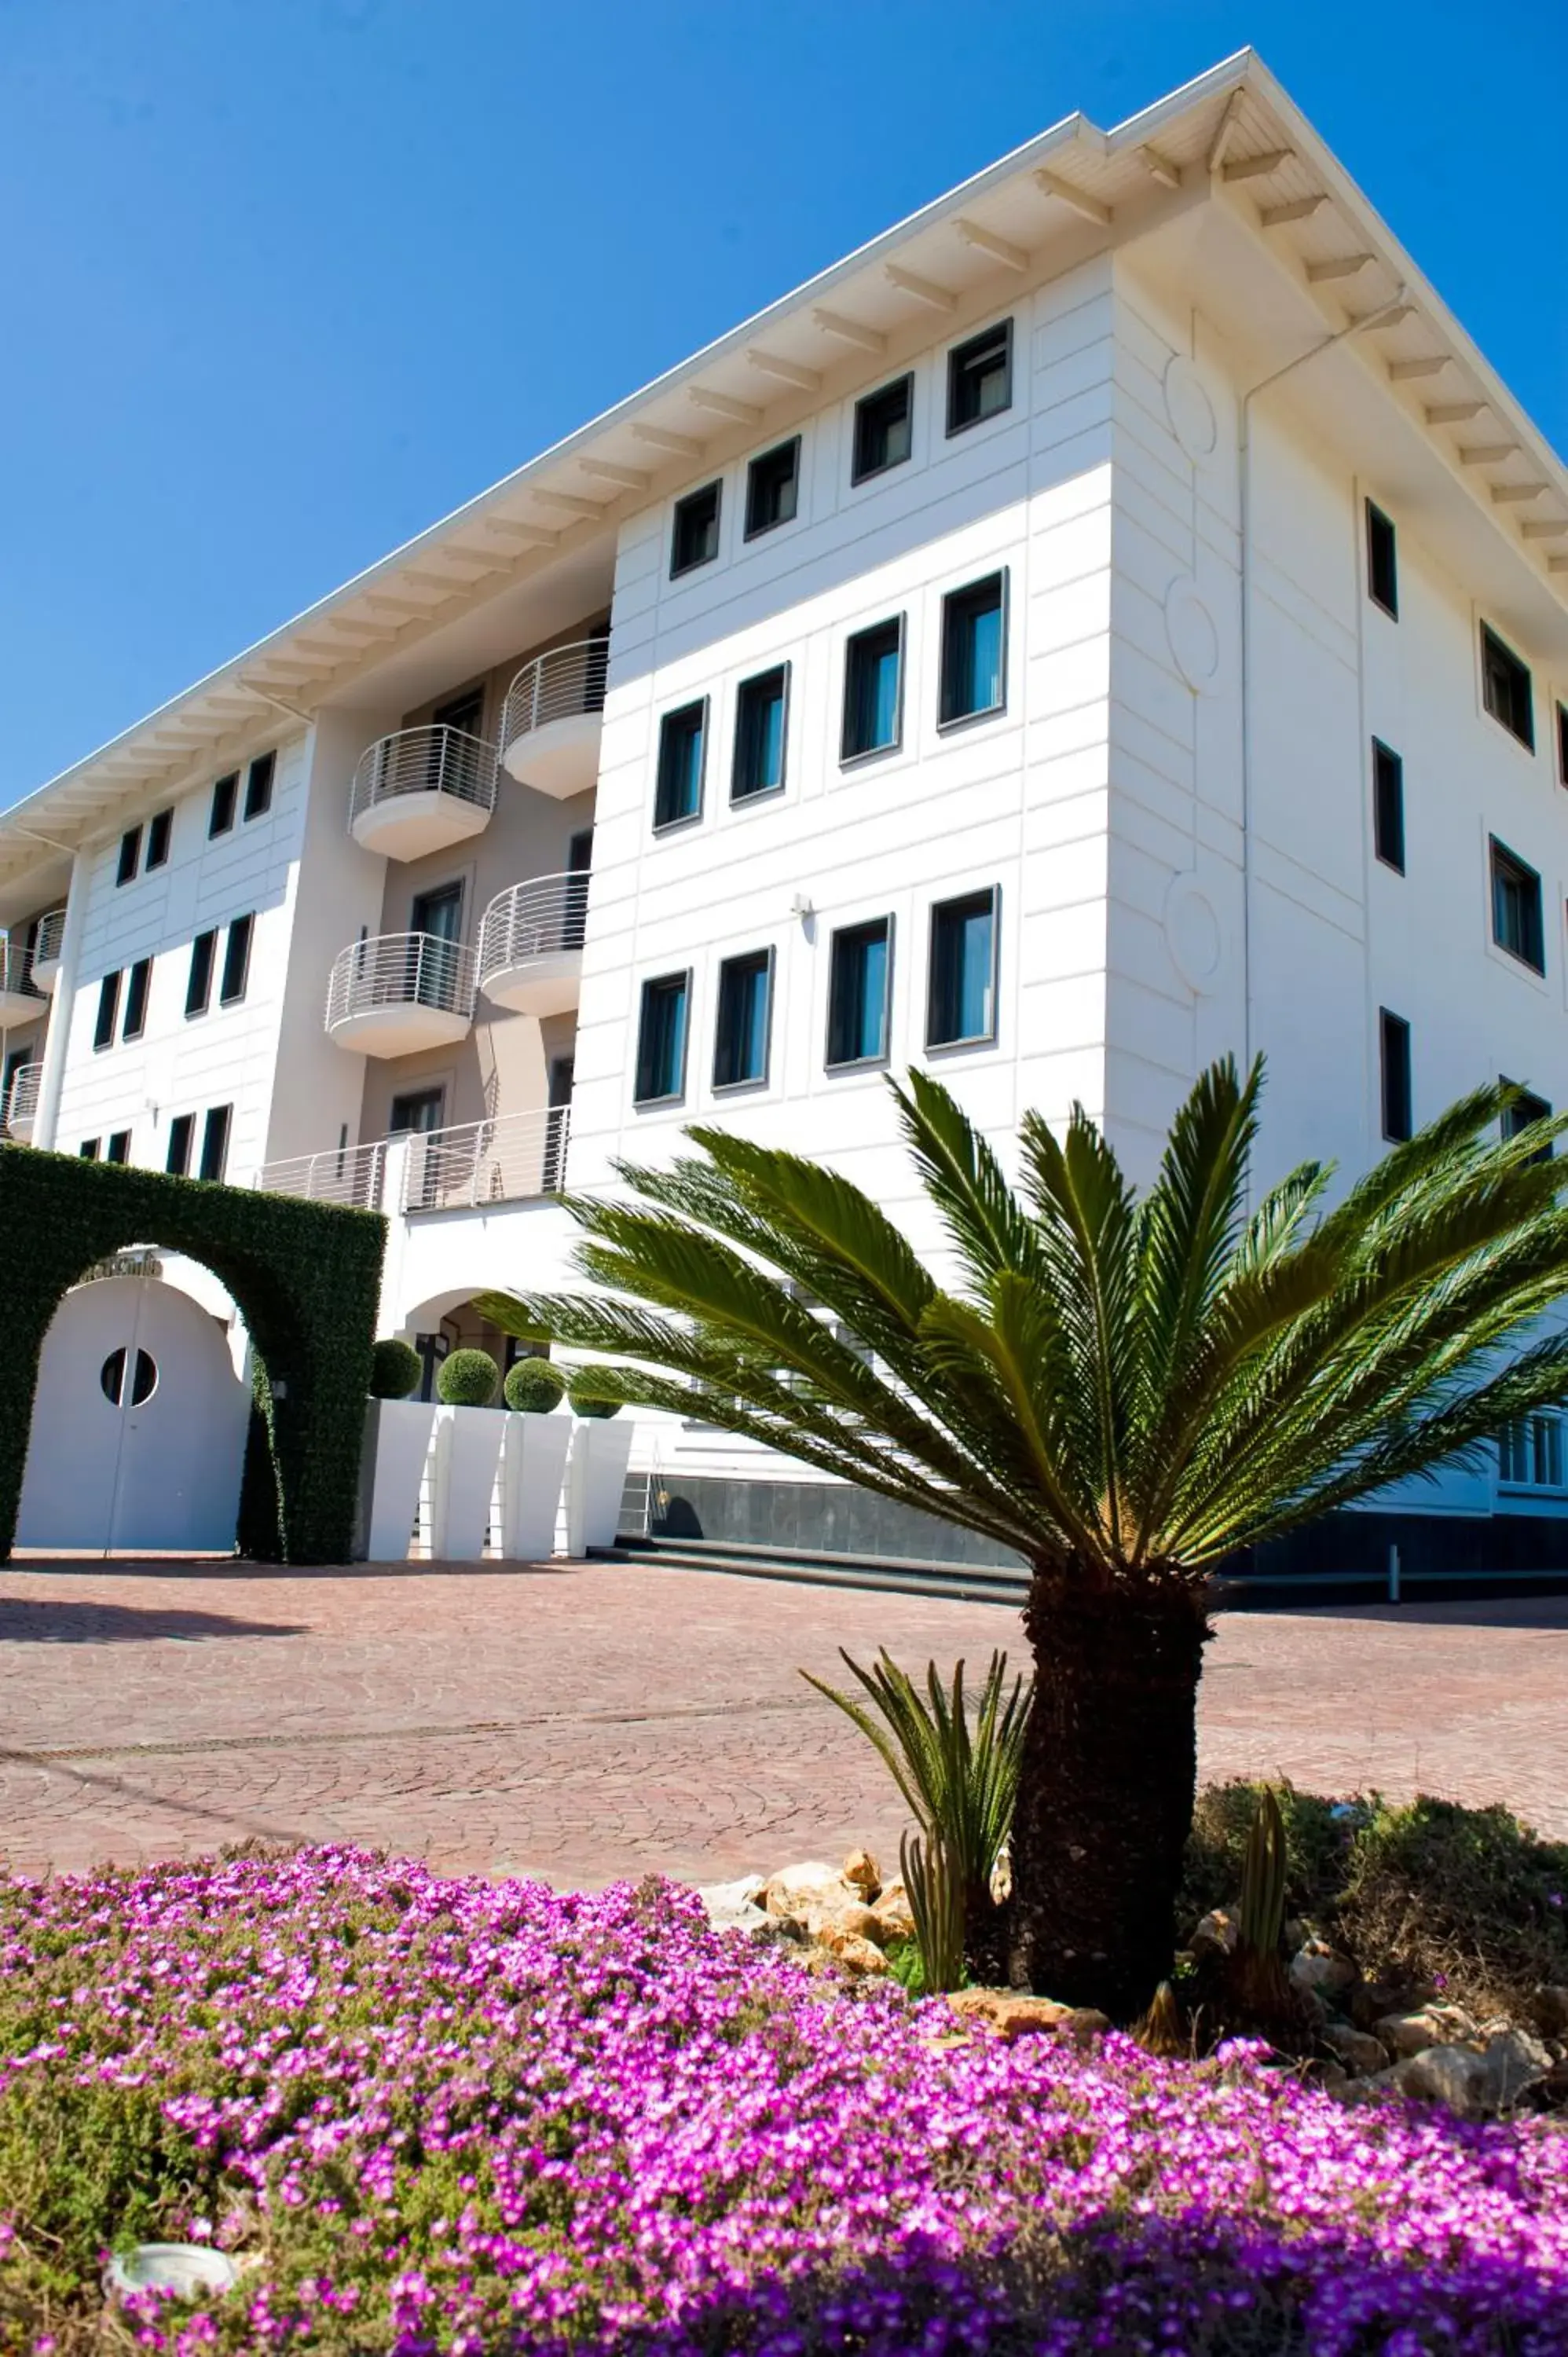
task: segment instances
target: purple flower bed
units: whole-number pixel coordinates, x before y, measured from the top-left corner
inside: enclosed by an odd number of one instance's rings
[[[246,2261],[239,2289],[198,2308],[141,2309],[135,2329],[149,2349],[436,2352],[610,2351],[623,2357],[1096,2351],[1406,2357],[1568,2352],[1568,2136],[1541,2122],[1481,2127],[1382,2107],[1347,2111],[1238,2050],[1201,2067],[1156,2062],[1120,2037],[1083,2052],[1054,2041],[933,2043],[951,2017],[879,1984],[852,1996],[737,1934],[711,1933],[693,1896],[658,1883],[563,1899],[534,1884],[451,1880],[348,1849],[0,1888],[0,2307],[4,2346],[99,2347],[97,2274],[117,2224],[150,2237],[210,2237]]]

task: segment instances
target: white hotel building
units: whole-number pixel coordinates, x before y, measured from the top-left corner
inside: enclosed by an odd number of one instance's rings
[[[6,1125],[13,1139],[381,1207],[390,1221],[381,1329],[415,1338],[428,1359],[484,1335],[468,1302],[482,1288],[563,1282],[573,1230],[553,1190],[606,1186],[614,1157],[666,1158],[699,1116],[832,1159],[925,1237],[883,1074],[929,1059],[1005,1154],[1020,1113],[1086,1104],[1141,1178],[1193,1075],[1218,1052],[1268,1052],[1268,1167],[1327,1154],[1353,1170],[1475,1082],[1506,1073],[1553,1104],[1568,1097],[1568,473],[1417,268],[1265,69],[1244,53],[1109,133],[1074,115],[635,393],[0,816]],[[707,1534],[929,1555],[958,1546],[713,1430],[644,1428],[637,1457]],[[1409,1501],[1454,1560],[1551,1562],[1568,1467],[1550,1419],[1479,1473]]]

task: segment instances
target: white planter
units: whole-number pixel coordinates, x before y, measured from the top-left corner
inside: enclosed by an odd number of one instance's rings
[[[483,1556],[507,1415],[490,1407],[441,1405],[437,1408],[432,1491],[431,1556],[434,1561],[477,1562]]]
[[[369,1400],[361,1462],[359,1558],[372,1561],[402,1561],[407,1559],[418,1511],[421,1487],[430,1448],[435,1415],[435,1405],[415,1400]]]
[[[506,1434],[502,1464],[502,1555],[509,1560],[531,1563],[549,1560],[553,1551],[566,1458],[574,1421],[567,1413],[511,1413],[505,1415]]]
[[[579,1559],[591,1548],[611,1546],[616,1539],[635,1425],[618,1418],[582,1418],[575,1420],[567,1481],[569,1556]]]

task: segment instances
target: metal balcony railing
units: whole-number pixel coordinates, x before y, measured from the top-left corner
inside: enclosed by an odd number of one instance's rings
[[[58,963],[62,952],[66,909],[61,907],[49,911],[39,919],[32,956],[35,967]]]
[[[521,883],[498,895],[486,908],[479,929],[478,972],[481,990],[489,977],[537,958],[555,956],[583,948],[590,877],[585,870],[562,873]]]
[[[570,1108],[558,1106],[409,1136],[402,1208],[406,1212],[443,1211],[543,1196],[557,1192],[564,1187]]]
[[[41,1061],[21,1066],[14,1074],[5,1097],[3,1122],[5,1134],[12,1136],[30,1135],[37,1115],[42,1068]]]
[[[44,996],[34,982],[32,973],[34,952],[23,942],[7,936],[0,937],[0,995],[33,997],[43,1001]]]
[[[365,1145],[336,1148],[272,1163],[263,1167],[256,1182],[259,1189],[355,1208],[379,1211],[381,1202],[386,1140]]]
[[[333,964],[328,991],[326,1027],[329,1032],[350,1018],[379,1009],[403,1006],[422,1006],[465,1017],[472,1016],[475,994],[475,952],[471,946],[424,932],[371,937],[343,950]]]
[[[520,739],[552,722],[602,712],[605,704],[609,649],[607,639],[599,638],[550,650],[526,665],[513,679],[504,703],[500,736],[502,747],[509,749]]]
[[[415,794],[443,794],[487,812],[493,810],[496,796],[498,755],[495,747],[465,732],[445,726],[412,727],[385,737],[368,748],[355,769],[350,796],[349,826],[365,813],[400,797]]]

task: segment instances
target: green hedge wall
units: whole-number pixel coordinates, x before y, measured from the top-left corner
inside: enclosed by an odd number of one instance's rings
[[[0,1354],[0,1560],[10,1555],[25,1468],[40,1350],[60,1297],[92,1265],[134,1244],[156,1245],[201,1262],[230,1290],[244,1320],[256,1361],[256,1408],[241,1511],[242,1551],[287,1564],[345,1562],[350,1555],[385,1232],[381,1215],[5,1144],[0,1146],[0,1290],[8,1334]]]

